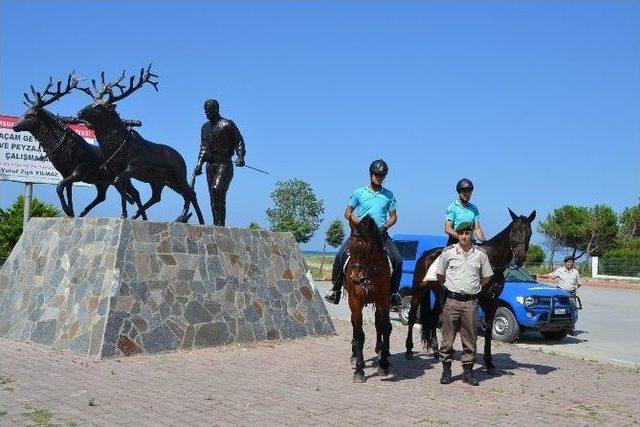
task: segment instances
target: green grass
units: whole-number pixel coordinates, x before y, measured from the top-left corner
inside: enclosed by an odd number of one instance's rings
[[[426,417],[417,421],[416,424],[420,424],[441,425],[447,425],[451,423],[447,420],[440,418]]]
[[[306,418],[313,418],[315,415],[316,414],[312,411],[299,406],[295,408],[298,411]]]
[[[2,385],[9,384],[14,382],[14,380],[8,377],[4,376],[0,376],[0,385]]]
[[[0,417],[2,417],[8,414],[9,413],[5,410],[0,410]]]
[[[331,275],[331,271],[333,263],[334,257],[333,255],[325,255],[324,260],[322,274],[320,274],[320,267],[322,263],[322,256],[318,255],[310,255],[304,257],[311,271],[314,280],[330,280]]]
[[[27,418],[37,426],[52,426],[51,421],[54,415],[53,412],[46,409],[28,408],[24,415]]]
[[[598,412],[595,406],[590,406],[579,403],[575,407],[582,410],[586,412],[585,413],[584,417],[589,420],[595,422],[601,422],[601,416]]]

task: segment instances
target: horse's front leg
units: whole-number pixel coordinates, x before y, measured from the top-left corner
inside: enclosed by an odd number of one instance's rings
[[[501,294],[504,283],[493,284],[493,285],[483,297],[479,301],[485,315],[484,324],[484,336],[485,340],[484,347],[484,360],[485,368],[489,374],[496,374],[496,368],[492,361],[492,334],[493,324],[498,306],[498,296]]]
[[[364,383],[366,380],[364,373],[364,366],[363,349],[365,338],[363,327],[362,308],[356,309],[352,306],[351,315],[351,320],[353,328],[353,333],[352,348],[355,352],[356,360],[356,366],[353,378],[353,382],[358,383]]]
[[[389,359],[390,353],[389,342],[391,330],[391,324],[389,316],[389,307],[383,307],[376,307],[375,320],[376,330],[381,339],[380,351],[379,352],[378,367],[377,371],[379,375],[388,375],[390,366]]]
[[[420,293],[423,292],[420,288],[412,290],[413,292],[411,300],[411,304],[408,316],[408,327],[407,336],[405,344],[406,348],[405,357],[410,360],[414,358],[413,351],[413,327],[416,322],[417,318],[417,313],[420,301]]]

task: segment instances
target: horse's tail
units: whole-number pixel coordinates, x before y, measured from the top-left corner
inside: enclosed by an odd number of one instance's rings
[[[432,314],[431,305],[431,297],[430,299],[431,292],[429,288],[427,287],[424,292],[422,297],[419,303],[419,313],[421,324],[421,337],[423,344],[430,344],[432,338],[431,335],[431,312]]]

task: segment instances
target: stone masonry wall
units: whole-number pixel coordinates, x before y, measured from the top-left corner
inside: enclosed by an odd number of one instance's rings
[[[19,340],[38,342],[79,353],[108,357],[222,345],[234,342],[333,334],[333,326],[318,293],[309,283],[306,264],[291,234],[264,231],[116,219],[65,219],[32,219],[20,241],[0,271],[0,335]]]

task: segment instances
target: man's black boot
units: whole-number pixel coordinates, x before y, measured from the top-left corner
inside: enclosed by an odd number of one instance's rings
[[[450,362],[443,362],[443,370],[442,375],[440,381],[441,384],[448,384],[452,382],[452,376],[451,367],[452,363]]]
[[[478,380],[474,377],[473,372],[473,365],[468,364],[464,364],[466,365],[463,365],[463,371],[464,369],[462,380],[466,383],[473,386],[478,386],[479,384]]]
[[[332,289],[332,290],[329,294],[325,295],[324,299],[328,302],[334,304],[338,305],[341,297],[341,285],[335,285],[335,283]]]

